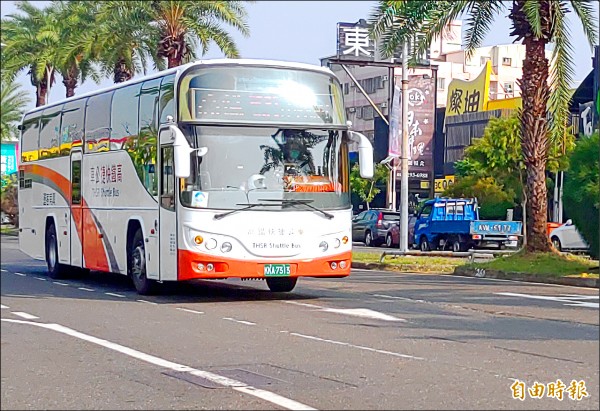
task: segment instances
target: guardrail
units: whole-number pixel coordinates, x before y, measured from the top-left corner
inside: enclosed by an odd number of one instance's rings
[[[384,251],[381,255],[379,261],[382,262],[386,256],[426,256],[449,257],[467,257],[471,263],[477,258],[485,258],[492,259],[498,256],[505,256],[513,254],[521,250],[520,249],[514,250],[476,250],[472,249],[464,252],[442,251],[430,251],[410,250],[405,252],[397,251]]]

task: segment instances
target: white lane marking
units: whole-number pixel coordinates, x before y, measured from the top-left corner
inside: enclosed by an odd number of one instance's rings
[[[125,298],[125,296],[124,295],[108,292],[103,293],[110,296],[112,296],[121,298]]]
[[[561,294],[566,297],[575,298],[580,300],[591,299],[600,299],[600,296],[596,295],[585,295],[567,294]]]
[[[12,312],[12,314],[14,314],[23,318],[30,320],[34,319],[38,319],[39,317],[23,312]]]
[[[158,305],[157,303],[153,302],[140,299],[136,300],[136,301],[149,304],[154,305]]]
[[[2,304],[0,304],[0,308],[3,309],[8,309],[9,307]]]
[[[410,301],[416,302],[425,303],[426,301],[419,299],[413,299],[405,297],[396,296],[392,296],[379,294],[373,294],[372,296],[376,297],[392,299],[396,299]]]
[[[406,322],[407,320],[386,314],[376,311],[364,308],[343,309],[339,308],[335,308],[323,307],[316,305],[306,303],[302,303],[294,301],[283,301],[286,303],[315,308],[322,311],[345,315],[389,321]]]
[[[16,272],[13,274],[20,276],[26,276],[26,274],[18,272]]]
[[[79,291],[80,290],[91,292],[95,291],[96,290],[84,287],[78,287]]]
[[[53,280],[53,284],[64,286],[68,286],[70,284],[54,281]]]
[[[248,325],[255,325],[257,324],[249,321],[242,320],[238,320],[233,318],[227,317],[223,317],[224,320],[232,321],[238,323]]]
[[[590,308],[600,308],[600,303],[583,302],[577,301],[581,296],[562,297],[546,296],[534,295],[515,293],[505,292],[500,293],[495,293],[493,294],[514,297],[521,297],[526,298],[543,300],[560,302],[567,306],[574,306]]]
[[[358,349],[374,352],[382,354],[387,355],[418,360],[424,360],[424,358],[383,350],[376,349],[369,347],[357,345],[339,341],[331,340],[318,337],[301,334],[293,332],[291,332],[288,334],[295,336],[307,339],[339,345],[345,346]]]
[[[0,320],[13,323],[33,325],[52,330],[78,338],[124,354],[142,361],[175,371],[186,372],[232,389],[264,400],[286,409],[295,410],[316,410],[316,409],[304,404],[269,391],[263,390],[233,379],[206,371],[195,369],[191,367],[173,362],[115,343],[76,331],[70,328],[57,324],[50,324],[8,319],[3,318]]]
[[[8,271],[4,269],[0,269],[0,272],[6,272]]]
[[[42,281],[46,281],[48,280],[42,277],[33,277],[36,279]]]
[[[190,309],[183,308],[177,307],[177,309],[182,311],[198,314],[204,314],[204,312],[194,310]]]

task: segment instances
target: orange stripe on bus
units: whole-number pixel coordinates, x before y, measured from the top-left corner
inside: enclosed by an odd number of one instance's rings
[[[59,173],[47,167],[37,164],[25,164],[20,166],[20,169],[27,173],[35,174],[54,183],[71,207],[71,214],[75,224],[78,236],[82,245],[82,251],[84,258],[86,268],[95,269],[105,271],[110,271],[108,262],[103,244],[99,237],[100,233],[94,219],[93,215],[86,202],[82,197],[82,205],[71,205],[71,182],[65,177]]]
[[[227,258],[179,249],[178,254],[178,280],[232,278],[264,278],[264,264],[290,264],[291,276],[298,277],[306,276],[311,277],[344,277],[349,275],[352,255],[351,251],[314,259],[310,261],[296,259],[265,261],[252,261]],[[215,270],[208,272],[206,268],[207,263],[213,264]],[[339,268],[339,261],[345,261],[347,265],[344,269]],[[329,264],[334,261],[338,264],[338,268],[332,269]],[[204,270],[198,269],[198,264],[204,264]]]

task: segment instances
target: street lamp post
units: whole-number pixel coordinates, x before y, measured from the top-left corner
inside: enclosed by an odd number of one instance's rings
[[[402,54],[402,75],[401,92],[402,114],[401,122],[402,126],[401,163],[401,190],[400,195],[401,199],[400,214],[400,224],[399,249],[402,253],[408,251],[408,153],[409,148],[408,139],[408,95],[407,91],[408,83],[408,43],[404,40]]]

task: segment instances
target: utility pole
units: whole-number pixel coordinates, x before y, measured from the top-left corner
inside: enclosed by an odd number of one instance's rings
[[[401,158],[401,190],[400,225],[399,248],[400,252],[404,252],[408,251],[408,153],[409,146],[408,143],[408,112],[408,95],[407,91],[408,83],[408,45],[406,39],[403,43],[402,56],[402,74],[401,93],[402,119],[401,117],[402,131]]]

